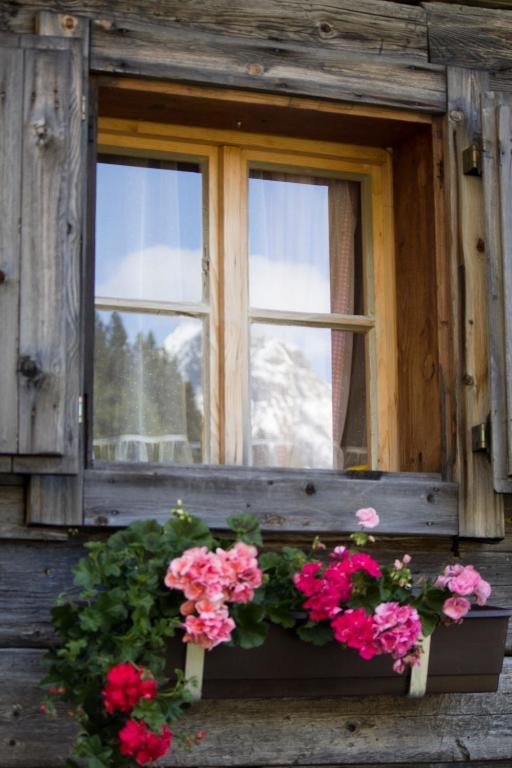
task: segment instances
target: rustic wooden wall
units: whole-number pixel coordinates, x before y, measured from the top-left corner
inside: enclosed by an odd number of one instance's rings
[[[498,694],[436,695],[417,701],[388,697],[306,700],[200,702],[187,716],[185,724],[193,728],[205,728],[209,734],[201,746],[191,753],[171,752],[167,764],[179,766],[302,766],[310,768],[322,766],[391,766],[420,764],[425,768],[445,768],[454,763],[471,763],[472,768],[503,768],[512,764],[512,627]],[[0,768],[57,768],[62,765],[72,731],[66,722],[44,719],[38,711],[41,695],[36,684],[42,673],[42,655],[52,639],[49,611],[55,595],[71,586],[70,569],[81,553],[81,537],[72,535],[65,540],[42,538],[46,533],[24,527],[24,489],[22,485],[0,486],[0,679],[5,682],[0,688]],[[381,547],[381,557],[391,559],[396,551],[411,552],[417,571],[436,572],[440,563],[457,556],[474,563],[494,586],[493,603],[512,606],[512,504],[507,519],[507,537],[499,544],[458,543],[452,538],[430,540],[412,539],[386,540]]]
[[[43,9],[93,17],[91,60],[96,70],[194,79],[199,67],[202,81],[411,107],[442,113],[446,104],[445,63],[488,68],[491,86],[512,90],[512,12],[504,11],[508,0],[468,1],[468,5],[489,5],[496,10],[431,3],[393,3],[382,0],[345,0],[327,4],[319,0],[262,0],[254,8],[243,0],[67,0],[0,0],[0,32],[33,33],[36,12]],[[413,702],[389,697],[309,701],[201,702],[186,718],[191,728],[205,727],[209,734],[201,746],[190,754],[171,752],[168,765],[186,766],[340,766],[365,767],[419,765],[425,768],[447,768],[455,763],[471,764],[472,768],[498,768],[512,765],[512,629],[498,694],[440,695]],[[45,719],[38,712],[42,655],[52,639],[49,611],[55,595],[70,586],[70,568],[81,554],[81,535],[25,527],[26,491],[21,479],[0,485],[0,665],[0,768],[57,768],[62,765],[71,733],[69,725]],[[508,506],[506,538],[498,544],[482,544],[447,538],[385,541],[382,556],[409,551],[418,570],[435,572],[441,562],[456,556],[473,563],[494,586],[494,603],[512,606],[512,503]]]

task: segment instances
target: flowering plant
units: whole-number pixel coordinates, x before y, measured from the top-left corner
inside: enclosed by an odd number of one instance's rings
[[[379,654],[391,655],[397,674],[420,662],[422,637],[431,634],[439,622],[459,623],[470,608],[472,599],[482,606],[490,595],[490,586],[471,565],[448,565],[438,577],[413,585],[409,554],[385,567],[361,548],[376,541],[367,531],[380,523],[377,512],[369,507],[355,513],[362,530],[352,534],[347,546],[337,545],[331,552],[316,538],[310,551],[289,547],[257,554],[262,542],[257,520],[249,515],[227,518],[231,533],[218,541],[202,521],[187,514],[179,502],[171,518],[163,526],[154,521],[138,522],[104,540],[87,543],[88,554],[74,569],[75,590],[59,598],[53,612],[53,624],[61,644],[49,652],[49,673],[43,682],[47,695],[42,711],[55,714],[65,704],[65,712],[80,725],[73,756],[86,759],[89,768],[129,768],[152,764],[174,744],[190,746],[204,738],[204,731],[194,734],[177,731],[175,724],[192,695],[182,672],[166,668],[166,644],[179,630],[182,640],[210,651],[222,642],[250,649],[264,643],[270,623],[295,631],[302,640],[318,644],[335,641],[358,652],[367,661]],[[72,759],[69,768],[79,765]]]

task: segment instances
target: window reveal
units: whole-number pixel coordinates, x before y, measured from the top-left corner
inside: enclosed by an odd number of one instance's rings
[[[111,154],[99,157],[97,198],[95,389],[93,450],[95,459],[165,463],[226,462],[260,466],[345,468],[383,465],[378,442],[394,431],[388,427],[392,414],[383,419],[375,373],[377,368],[376,319],[373,278],[383,270],[374,261],[372,193],[356,161],[348,165],[335,159],[303,154],[287,157],[272,152],[215,143],[208,146],[158,139],[139,138],[100,131],[100,145]]]

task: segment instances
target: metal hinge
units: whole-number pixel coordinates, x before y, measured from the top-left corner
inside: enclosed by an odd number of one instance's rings
[[[471,431],[472,439],[472,451],[476,453],[479,452],[483,452],[490,456],[491,446],[491,426],[490,415],[486,421],[473,427]]]
[[[87,116],[87,99],[85,95],[82,95],[81,102],[81,117],[82,121],[85,121]]]
[[[463,165],[463,173],[466,175],[470,175],[480,177],[482,176],[482,155],[481,142],[478,140],[474,140],[471,145],[464,150],[462,155]]]
[[[79,396],[78,401],[78,423],[79,425],[83,424],[84,418],[84,398],[83,396]]]

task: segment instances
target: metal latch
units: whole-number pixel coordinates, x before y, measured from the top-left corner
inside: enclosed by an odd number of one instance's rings
[[[482,154],[480,141],[475,140],[471,145],[464,150],[462,154],[463,166],[463,173],[466,175],[470,175],[480,177],[482,176]]]
[[[491,445],[491,427],[490,418],[488,418],[485,423],[478,424],[471,429],[472,441],[472,452],[486,452],[490,457]]]

